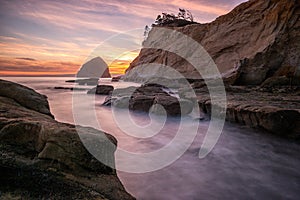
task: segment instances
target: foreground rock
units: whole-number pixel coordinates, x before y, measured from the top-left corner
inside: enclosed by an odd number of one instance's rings
[[[17,84],[12,84],[11,82],[3,80],[0,79],[0,86],[1,84],[0,90],[0,94],[2,97],[6,97],[13,100],[18,103],[22,105],[24,107],[38,112],[53,117],[53,116],[50,111],[48,102],[46,96],[42,95],[27,87]]]
[[[88,91],[87,94],[92,94],[103,95],[107,95],[111,94],[114,89],[114,87],[110,85],[97,85],[97,86]]]
[[[213,59],[218,67],[221,73],[227,74],[238,65],[239,67],[238,73],[232,73],[233,78],[229,82],[229,84],[245,85],[259,85],[269,78],[279,76],[293,77],[295,79],[300,78],[300,72],[298,67],[300,66],[300,30],[299,32],[300,24],[299,16],[300,8],[299,1],[291,0],[251,0],[238,6],[229,13],[219,17],[213,22],[205,24],[194,24],[181,27],[154,27],[150,32],[145,44],[150,44],[151,48],[146,48],[142,49],[139,55],[131,64],[127,70],[124,79],[130,81],[144,81],[149,78],[167,76],[163,67],[154,68],[150,63],[154,63],[171,67],[188,79],[197,79],[201,78],[200,74],[195,71],[194,67],[185,60],[174,53],[157,48],[162,43],[164,43],[167,37],[163,37],[160,30],[168,28],[176,30],[187,35],[200,43]],[[184,42],[181,44],[177,44],[179,50],[186,51],[190,50]],[[187,54],[192,57],[193,52]]]
[[[121,89],[115,89],[112,94],[113,95],[108,96],[103,104],[107,106],[111,105],[120,108],[128,108],[133,111],[151,112],[157,114],[166,114],[170,116],[175,116],[186,115],[192,112],[194,105],[192,101],[179,99],[173,96],[168,93],[166,88],[160,85],[154,84],[146,84],[140,87],[132,87]]]
[[[70,124],[60,123],[54,120],[49,110],[49,106],[46,97],[41,95],[26,87],[11,82],[0,80],[0,86],[1,90],[0,97],[0,174],[0,190],[3,197],[7,196],[20,197],[27,199],[127,199],[134,199],[125,190],[117,176],[115,170],[103,164],[94,158],[84,147],[78,135],[77,130],[83,132],[84,141],[89,144],[95,144],[108,163],[114,164],[114,153],[116,149],[116,139],[110,135],[92,128],[76,127]],[[3,90],[3,88],[10,88],[13,93],[9,91]],[[36,107],[33,106],[31,101],[36,102]]]

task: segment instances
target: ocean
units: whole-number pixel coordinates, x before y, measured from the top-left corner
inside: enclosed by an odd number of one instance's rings
[[[139,160],[131,159],[125,160],[116,151],[116,164],[118,176],[124,185],[127,191],[138,199],[170,199],[174,200],[189,199],[295,199],[299,198],[300,178],[300,145],[289,140],[277,137],[262,131],[235,124],[226,123],[219,139],[212,152],[202,159],[197,156],[209,125],[209,120],[199,121],[192,116],[165,118],[161,116],[150,115],[143,113],[135,113],[124,110],[113,111],[110,107],[101,106],[106,96],[87,95],[85,91],[76,91],[83,101],[76,101],[76,107],[80,108],[80,114],[76,109],[76,115],[80,115],[84,120],[74,120],[74,107],[73,90],[58,90],[53,88],[57,86],[70,87],[91,88],[91,86],[80,86],[64,82],[73,78],[67,77],[5,77],[4,79],[20,83],[32,88],[48,97],[51,111],[58,121],[86,126],[93,126],[113,135],[118,139],[118,149],[138,155],[147,155],[169,146],[178,133],[179,127],[184,127],[184,137],[190,137],[197,126],[195,138],[182,155],[175,155],[171,162],[158,169],[142,173],[135,173],[124,170],[123,164],[132,167],[144,166]],[[134,83],[113,83],[108,80],[102,80],[102,84],[108,84],[118,88],[139,85]],[[146,168],[149,164],[149,169],[157,163],[165,163],[169,158],[163,155],[160,160],[147,160]],[[90,123],[89,116],[95,114],[98,124]],[[169,148],[175,152],[181,146],[173,145]],[[92,104],[94,108],[93,112],[88,109]],[[138,130],[131,127],[137,126]],[[139,133],[144,136],[139,138]],[[122,119],[127,122],[123,123]],[[126,121],[130,117],[130,121]]]

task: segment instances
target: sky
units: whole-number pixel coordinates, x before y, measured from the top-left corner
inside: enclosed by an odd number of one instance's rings
[[[190,10],[197,22],[204,23],[212,21],[217,17],[227,13],[244,0],[140,0],[30,0],[0,0],[0,76],[7,76],[56,75],[75,74],[84,63],[93,57],[99,56],[105,60],[112,74],[123,74],[125,70],[133,59],[138,55],[143,39],[143,30],[146,25],[151,25],[155,20],[157,15],[163,12],[178,14],[178,8],[182,8]]]

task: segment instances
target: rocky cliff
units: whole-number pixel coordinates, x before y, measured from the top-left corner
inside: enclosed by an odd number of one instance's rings
[[[231,81],[231,84],[246,85],[259,85],[269,78],[280,76],[295,77],[300,77],[300,18],[299,20],[300,11],[299,0],[251,0],[240,5],[227,14],[219,17],[213,22],[205,24],[193,24],[180,27],[154,27],[149,34],[148,41],[154,35],[157,29],[162,28],[174,29],[192,38],[201,44],[210,55],[215,62],[220,72],[225,73],[238,66],[238,76]],[[124,79],[130,81],[141,81],[145,75],[144,70],[137,72],[140,67],[144,64],[155,63],[166,65],[175,69],[187,78],[196,79],[201,77],[195,71],[191,64],[177,55],[173,53],[159,49],[149,48],[143,48],[136,59],[131,64],[127,70]],[[157,73],[153,72],[151,76],[164,76],[158,71]],[[163,42],[158,38],[157,43]]]
[[[90,142],[97,142],[99,150],[112,163],[114,163],[114,153],[116,149],[116,139],[112,136],[101,131],[86,127],[75,127],[74,125],[57,122],[53,117],[49,109],[47,98],[26,87],[8,81],[0,80],[0,187],[0,198],[7,199],[11,198],[18,199],[21,197],[23,199],[134,199],[125,190],[118,178],[114,169],[106,166],[93,157],[84,147],[78,135],[77,130],[80,129],[85,134],[87,142],[89,142],[88,136],[94,135]]]

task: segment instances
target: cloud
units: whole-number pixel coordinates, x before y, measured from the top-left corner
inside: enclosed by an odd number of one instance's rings
[[[147,23],[149,26],[160,12],[171,12],[176,13],[179,7],[191,10],[196,20],[203,22],[211,21],[218,16],[226,13],[237,4],[246,0],[218,0],[214,1],[202,0],[101,0],[70,0],[66,1],[60,0],[2,0],[0,4],[0,53],[1,61],[0,68],[9,72],[17,71],[27,73],[35,72],[43,73],[48,71],[50,73],[59,72],[61,73],[72,72],[78,68],[89,56],[99,55],[109,63],[113,63],[111,66],[111,70],[117,73],[124,70],[134,58],[138,54],[131,54],[125,58],[120,58],[120,55],[125,54],[141,47],[140,38],[143,34],[143,30],[137,30],[133,35],[129,35],[124,34],[122,39],[114,40],[106,40],[110,37],[120,33],[139,28],[143,28]],[[98,51],[93,50],[99,46]]]
[[[17,59],[31,61],[36,61],[36,59],[32,58],[15,58]]]
[[[52,72],[56,72],[73,73],[77,71],[79,69],[80,65],[79,63],[75,63],[66,61],[43,61],[27,58],[18,58],[12,59],[10,58],[0,57],[1,69],[1,71],[12,72],[30,72],[33,74],[36,72],[46,72],[44,73]]]

